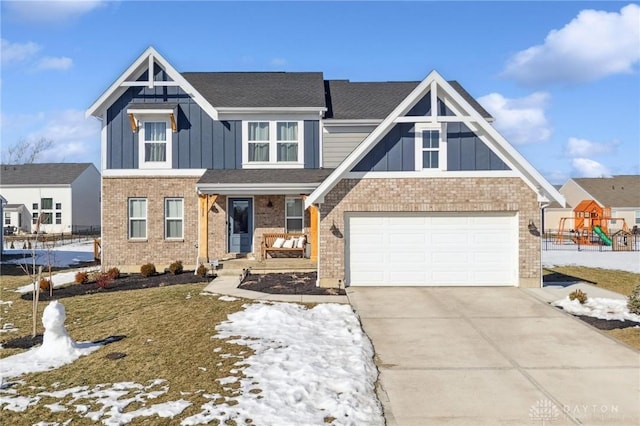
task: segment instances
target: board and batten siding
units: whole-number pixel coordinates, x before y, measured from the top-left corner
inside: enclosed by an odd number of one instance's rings
[[[138,133],[132,131],[127,111],[128,106],[133,103],[165,103],[178,105],[176,118],[177,132],[172,133],[172,169],[242,169],[242,120],[217,121],[211,118],[190,96],[177,86],[157,86],[153,88],[143,87],[131,87],[107,109],[107,169],[136,169],[139,165]],[[319,120],[305,120],[304,125],[304,168],[319,168]],[[166,73],[156,66],[156,80],[167,81]],[[146,80],[146,73],[141,76],[139,80]]]

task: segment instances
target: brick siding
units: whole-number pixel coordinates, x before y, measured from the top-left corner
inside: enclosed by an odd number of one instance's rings
[[[194,186],[199,178],[167,177],[158,178],[136,177],[119,178],[103,177],[102,192],[103,218],[102,239],[102,265],[106,267],[116,266],[125,271],[135,271],[141,265],[148,262],[154,263],[158,269],[163,268],[175,260],[182,260],[185,266],[193,267],[196,261],[197,251],[196,247],[198,236],[198,201]],[[164,200],[171,197],[184,198],[184,238],[178,241],[166,240],[164,228],[165,219],[164,210]],[[147,198],[147,239],[143,241],[128,240],[128,199],[133,197]]]
[[[482,212],[486,211],[507,212],[518,212],[519,254],[519,272],[520,286],[539,286],[540,278],[540,241],[527,230],[530,219],[540,228],[540,214],[536,194],[519,178],[401,178],[397,179],[345,179],[338,183],[325,197],[320,210],[320,286],[335,287],[344,283],[345,276],[344,253],[345,212]]]

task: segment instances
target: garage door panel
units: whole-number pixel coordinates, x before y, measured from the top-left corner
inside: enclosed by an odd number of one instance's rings
[[[383,216],[365,216],[347,215],[347,280],[350,285],[517,285],[517,245],[518,241],[516,214],[481,214],[468,216],[435,214],[398,214],[388,213]]]

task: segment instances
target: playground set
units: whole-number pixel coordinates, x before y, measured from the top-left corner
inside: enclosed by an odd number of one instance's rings
[[[608,207],[601,207],[598,203],[593,200],[583,200],[573,209],[574,217],[561,217],[556,238],[556,244],[563,244],[566,237],[565,233],[568,228],[568,238],[574,243],[580,245],[601,245],[612,246],[612,240],[609,235],[610,225],[621,223],[621,230],[626,233],[630,233],[628,227],[624,218],[611,217],[611,209]],[[574,226],[570,226],[572,222]]]

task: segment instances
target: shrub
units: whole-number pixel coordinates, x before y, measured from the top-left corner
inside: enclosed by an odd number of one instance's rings
[[[629,312],[635,314],[640,315],[640,284],[639,283],[634,289],[628,299],[627,306],[629,310]]]
[[[112,281],[108,273],[99,273],[101,274],[97,274],[95,281],[99,288],[103,289],[107,288],[108,284]]]
[[[207,274],[207,268],[203,265],[205,264],[200,264],[197,269],[196,272],[197,275],[204,278]]]
[[[107,272],[107,274],[111,280],[115,280],[119,278],[120,276],[120,270],[116,267],[111,267]]]
[[[46,278],[41,278],[39,283],[40,291],[48,291],[52,284],[50,280]]]
[[[148,277],[156,274],[156,269],[154,264],[152,263],[148,263],[141,266],[140,272],[143,277]]]
[[[569,294],[569,299],[572,300],[578,300],[580,304],[582,304],[586,303],[587,299],[587,294],[579,289],[575,290]]]
[[[177,275],[182,273],[184,268],[181,260],[178,260],[170,264],[169,269],[169,270],[173,275]]]
[[[79,284],[84,284],[88,283],[89,279],[89,276],[87,272],[77,272],[75,276],[75,282]]]

